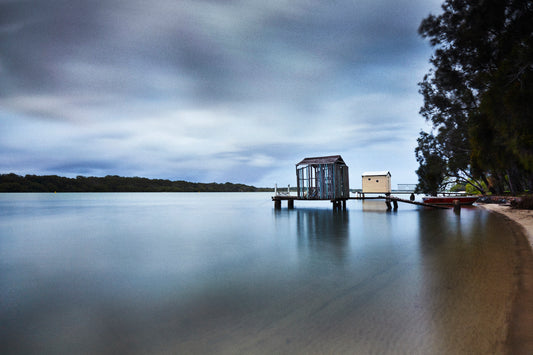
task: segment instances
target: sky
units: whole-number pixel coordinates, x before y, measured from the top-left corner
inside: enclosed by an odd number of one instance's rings
[[[75,176],[136,176],[198,182],[233,182],[265,187],[296,185],[295,164],[304,158],[340,154],[350,169],[350,188],[360,188],[362,172],[389,170],[392,175],[392,185],[417,182],[414,150],[419,132],[430,127],[418,113],[423,102],[417,85],[428,71],[432,47],[416,33],[420,23],[429,13],[440,14],[442,1],[432,0],[268,0],[0,0],[0,173]]]

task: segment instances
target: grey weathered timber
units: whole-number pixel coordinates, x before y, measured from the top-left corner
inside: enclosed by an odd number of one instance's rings
[[[364,198],[360,197],[354,197],[332,200],[331,200],[333,209],[339,209],[342,207],[345,211],[347,203],[347,200],[369,200],[373,199],[378,200],[385,200],[386,205],[388,210],[398,210],[398,202],[406,203],[416,205],[440,209],[448,209],[449,207],[441,205],[428,204],[423,202],[413,201],[406,199],[399,198],[394,196],[373,196]],[[275,206],[276,210],[281,208],[281,201],[287,201],[287,205],[290,209],[294,208],[294,200],[303,201],[309,200],[304,198],[300,198],[297,196],[293,196],[281,195],[279,196],[272,196],[272,201],[274,201]]]
[[[400,198],[393,196],[373,196],[371,197],[350,197],[350,199],[359,200],[379,199],[387,201],[388,200],[393,203],[396,202],[400,202],[412,204],[422,206],[440,209],[448,209],[449,207],[441,205],[430,204],[422,202],[414,201]]]
[[[340,155],[305,158],[296,165],[297,189],[297,194],[299,199],[314,200],[341,200],[349,197],[349,180],[348,167],[345,163]]]
[[[277,196],[272,196],[272,201],[274,201],[274,205],[275,209],[281,209],[282,205],[282,201],[287,201],[287,206],[290,210],[294,208],[294,200],[298,199],[297,196],[283,195],[275,195]]]

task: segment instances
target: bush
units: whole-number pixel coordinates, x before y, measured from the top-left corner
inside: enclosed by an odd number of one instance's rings
[[[533,196],[525,196],[521,198],[513,204],[511,205],[515,208],[522,209],[527,209],[532,210],[533,208]]]

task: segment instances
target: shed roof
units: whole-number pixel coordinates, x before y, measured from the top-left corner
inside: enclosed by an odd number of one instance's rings
[[[311,164],[329,164],[338,163],[345,164],[345,163],[340,155],[332,155],[334,156],[314,157],[309,157],[304,159],[296,165]]]
[[[365,172],[361,175],[364,176],[384,176],[388,175],[391,176],[391,173],[388,171],[373,171],[371,172]]]

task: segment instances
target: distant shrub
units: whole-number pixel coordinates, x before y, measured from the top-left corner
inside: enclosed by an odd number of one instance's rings
[[[515,208],[522,209],[528,209],[532,210],[533,208],[533,196],[525,196],[523,197],[511,205]]]

